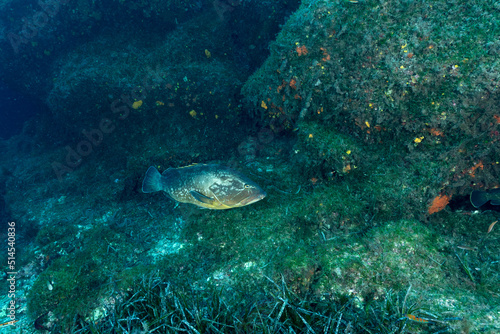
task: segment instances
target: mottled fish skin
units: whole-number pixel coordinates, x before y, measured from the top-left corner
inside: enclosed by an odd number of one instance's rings
[[[475,190],[471,192],[470,199],[471,203],[474,207],[478,208],[485,204],[486,204],[489,200],[492,205],[500,205],[500,188],[495,188],[497,189],[493,189],[485,191],[479,191]]]
[[[158,191],[164,191],[174,200],[180,202],[193,204],[204,208],[217,209],[227,209],[249,205],[263,199],[266,195],[265,191],[254,182],[239,172],[231,169],[227,167],[215,164],[197,164],[178,168],[170,168],[166,170],[160,175],[155,167],[150,167],[147,172],[143,184],[142,190],[146,193]]]

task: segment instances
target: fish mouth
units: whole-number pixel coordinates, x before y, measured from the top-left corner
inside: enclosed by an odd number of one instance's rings
[[[247,198],[240,202],[242,206],[243,205],[248,205],[256,202],[261,200],[261,199],[265,198],[267,194],[264,191],[254,196],[251,196]]]

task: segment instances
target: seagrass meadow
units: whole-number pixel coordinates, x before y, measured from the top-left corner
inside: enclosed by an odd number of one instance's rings
[[[294,1],[223,0],[189,1],[84,1],[63,3],[37,35],[19,41],[17,53],[11,48],[8,31],[22,35],[22,17],[32,17],[33,6],[14,0],[2,2],[9,19],[0,21],[1,80],[40,101],[47,110],[26,122],[20,134],[0,140],[0,233],[7,239],[7,221],[16,223],[16,323],[8,329],[22,333],[500,333],[500,245],[499,206],[488,203],[476,209],[469,201],[469,193],[500,187],[500,5],[495,1],[312,0]],[[160,193],[146,194],[140,190],[149,165],[162,171],[195,163],[217,163],[240,171],[265,190],[267,197],[251,205],[227,210],[207,210],[174,201]],[[8,321],[9,296],[0,295],[0,320]],[[5,250],[0,256],[6,277],[8,255]]]

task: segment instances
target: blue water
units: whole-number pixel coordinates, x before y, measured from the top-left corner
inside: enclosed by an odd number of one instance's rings
[[[4,83],[0,82],[0,139],[7,139],[22,132],[24,122],[42,111],[43,109],[40,102],[34,99],[8,87]]]

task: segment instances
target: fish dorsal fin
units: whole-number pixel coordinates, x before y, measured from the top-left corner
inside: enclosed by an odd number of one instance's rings
[[[179,175],[174,173],[179,173],[179,170],[185,169],[196,166],[203,166],[206,164],[198,163],[194,163],[192,164],[175,168],[174,167],[170,167],[163,172],[162,175],[168,177],[172,177],[172,175],[175,175],[175,177],[179,177],[177,176]]]
[[[184,166],[179,167],[176,169],[180,169],[187,168],[197,166],[203,166],[207,164],[199,163],[192,163],[192,164]]]
[[[213,205],[214,201],[215,200],[202,194],[196,191],[190,191],[190,194],[198,201],[206,204]]]

